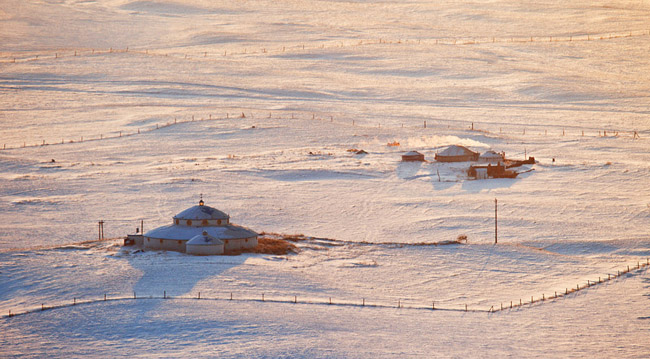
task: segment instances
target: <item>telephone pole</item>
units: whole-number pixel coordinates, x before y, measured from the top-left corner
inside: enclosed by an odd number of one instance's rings
[[[104,227],[103,229],[104,221],[102,220],[101,219],[98,223],[98,238],[99,240],[103,240],[104,238]]]
[[[495,205],[495,239],[494,244],[497,244],[498,240],[498,228],[497,223],[498,225],[498,219],[497,215],[498,213],[498,209],[497,205],[498,203],[496,197],[494,201]]]

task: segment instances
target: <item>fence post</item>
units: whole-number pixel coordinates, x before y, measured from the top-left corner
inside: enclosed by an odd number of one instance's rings
[[[104,295],[104,301],[106,301],[107,300],[106,295],[105,293]]]
[[[73,297],[73,305],[76,305],[76,297]]]
[[[263,292],[262,294],[262,300],[264,303],[265,300],[265,296]]]
[[[201,292],[198,292],[198,299],[201,299]]]
[[[164,291],[164,294],[163,298],[166,299],[166,291]]]
[[[365,306],[365,298],[363,298],[362,301],[362,306]]]
[[[435,310],[435,301],[432,301],[432,310]]]
[[[234,299],[233,298],[233,295],[231,291],[230,293],[230,300]]]
[[[331,297],[329,297],[329,303],[331,306],[332,302]]]
[[[135,290],[133,293],[133,298],[136,299],[137,299]]]
[[[297,303],[297,296],[294,296],[294,303]]]
[[[42,309],[42,311],[45,310],[44,303],[42,303],[41,311]]]
[[[467,304],[465,304],[465,312],[467,312],[468,308]]]

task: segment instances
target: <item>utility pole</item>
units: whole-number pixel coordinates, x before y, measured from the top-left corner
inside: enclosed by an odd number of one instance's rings
[[[495,240],[494,244],[497,244],[498,240],[498,234],[497,236],[498,230],[498,226],[497,228],[498,220],[498,216],[497,218],[498,210],[497,204],[498,204],[496,197],[494,201],[495,205]]]
[[[100,240],[104,239],[104,233],[103,226],[104,222],[105,221],[101,220],[98,222],[99,226],[98,228],[99,232],[98,235],[98,239]]]

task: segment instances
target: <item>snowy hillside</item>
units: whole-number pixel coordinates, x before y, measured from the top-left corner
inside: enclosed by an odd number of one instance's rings
[[[0,357],[138,356],[293,357],[645,357],[649,353],[650,279],[644,266],[650,256],[650,62],[650,4],[632,1],[526,2],[517,1],[439,2],[290,1],[220,2],[196,0],[6,1],[0,7],[0,328]],[[209,257],[122,248],[118,239],[95,243],[98,221],[103,219],[106,237],[117,238],[133,232],[143,219],[145,230],[171,223],[172,216],[197,203],[201,193],[207,204],[228,213],[235,222],[260,232],[297,233],[319,238],[298,244],[302,252],[288,256],[254,255]],[[453,143],[481,153],[491,149],[519,161],[533,155],[538,163],[521,168],[517,179],[468,180],[466,163],[437,163],[434,155]],[[101,298],[128,298],[134,293],[145,299],[96,302],[42,311],[38,308]],[[553,300],[540,300],[617,275],[631,266],[631,270],[617,278]],[[415,149],[429,162],[401,163],[401,154]],[[499,200],[499,244],[494,245],[494,198]],[[455,239],[466,234],[468,244],[439,246],[425,244]],[[488,310],[531,301],[535,303],[493,313]]]

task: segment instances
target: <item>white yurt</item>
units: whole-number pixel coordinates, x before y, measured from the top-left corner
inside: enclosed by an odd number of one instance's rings
[[[225,213],[212,207],[205,205],[202,198],[198,205],[189,208],[174,216],[172,224],[160,227],[149,231],[144,234],[143,243],[144,248],[188,252],[187,247],[189,241],[201,236],[206,244],[205,237],[211,237],[223,243],[223,253],[235,252],[243,249],[256,247],[258,243],[257,233],[247,228],[230,223],[230,217]],[[196,251],[201,239],[197,238],[193,245],[191,251]],[[212,248],[204,248],[203,250],[209,250],[218,251],[218,243]],[[209,246],[209,244],[202,245]]]
[[[421,162],[425,161],[425,159],[424,155],[416,151],[411,151],[402,155],[402,161],[413,162]]]
[[[478,161],[484,163],[489,163],[496,164],[504,162],[504,157],[503,155],[491,150],[490,150],[480,155]]]
[[[477,161],[480,153],[472,151],[466,147],[459,145],[451,145],[441,152],[435,154],[435,159],[440,162],[456,162]]]
[[[218,255],[224,253],[224,242],[208,234],[207,231],[203,231],[201,235],[198,235],[190,239],[186,244],[186,253],[190,254],[199,255]]]

